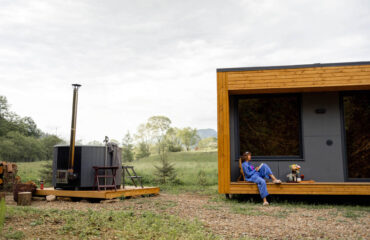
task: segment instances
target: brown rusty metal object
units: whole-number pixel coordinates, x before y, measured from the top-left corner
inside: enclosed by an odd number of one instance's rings
[[[77,178],[76,172],[75,174],[74,171],[74,165],[75,149],[75,145],[76,125],[77,113],[78,93],[78,88],[82,85],[78,84],[72,84],[73,88],[74,88],[73,92],[73,96],[72,115],[71,129],[70,144],[69,155],[68,174],[68,178],[72,180]]]
[[[31,181],[30,181],[26,183],[21,183],[17,184],[14,186],[13,195],[14,201],[18,202],[18,193],[21,192],[31,192],[31,193],[35,192],[37,188],[36,184]]]

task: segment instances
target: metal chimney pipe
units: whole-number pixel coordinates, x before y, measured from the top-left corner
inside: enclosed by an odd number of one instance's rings
[[[72,115],[71,131],[70,142],[69,157],[68,170],[68,175],[69,179],[74,179],[78,176],[74,173],[74,165],[75,145],[76,125],[77,112],[78,92],[78,88],[82,85],[78,84],[72,84],[73,88],[73,96]]]

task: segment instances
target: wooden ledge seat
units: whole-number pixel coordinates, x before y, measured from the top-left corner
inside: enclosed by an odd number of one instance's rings
[[[305,180],[307,181],[295,182],[282,182],[283,185],[283,183],[288,184],[296,183],[300,184],[315,183],[317,182],[313,180]],[[244,181],[237,181],[237,183],[248,184],[255,184],[254,182]],[[270,184],[275,184],[273,183],[268,181],[265,183]]]
[[[303,181],[299,183],[288,183],[284,182],[280,184],[275,184],[271,182],[266,183],[269,194],[286,195],[351,195],[370,195],[370,182],[315,182],[311,180],[309,181]],[[257,184],[251,182],[239,181],[237,182],[231,182],[229,192],[231,194],[259,194]]]

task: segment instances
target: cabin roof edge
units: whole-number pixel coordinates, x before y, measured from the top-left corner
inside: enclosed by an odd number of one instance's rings
[[[317,63],[311,64],[291,65],[270,66],[246,67],[226,68],[217,68],[217,72],[224,72],[243,71],[247,71],[264,70],[285,69],[303,68],[324,67],[348,66],[366,65],[370,65],[370,61],[360,61],[356,62],[348,62],[328,63]]]

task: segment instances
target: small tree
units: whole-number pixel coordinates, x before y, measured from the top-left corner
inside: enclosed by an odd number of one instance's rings
[[[217,138],[213,137],[208,137],[210,138],[205,138],[200,140],[197,145],[199,149],[205,150],[206,149],[212,150],[217,149]]]
[[[158,153],[162,161],[166,157],[168,148],[167,149],[166,136],[168,129],[170,129],[171,120],[168,118],[164,116],[154,116],[150,118],[149,118],[147,123],[147,127],[150,131],[153,140],[156,144]]]
[[[149,118],[146,126],[150,130],[151,136],[153,140],[151,141],[155,142],[160,160],[160,166],[154,165],[155,169],[155,174],[159,180],[159,182],[164,184],[170,182],[176,182],[176,172],[174,166],[169,162],[167,154],[168,150],[168,144],[167,133],[170,128],[171,121],[168,117],[162,116],[154,116]]]
[[[206,176],[206,174],[204,170],[199,170],[198,172],[198,176],[197,181],[200,186],[206,186],[208,183]]]
[[[165,156],[160,158],[160,166],[154,165],[155,169],[155,175],[158,179],[160,183],[165,184],[169,182],[174,182],[176,179],[177,174],[173,164],[169,162],[169,161],[166,154]]]
[[[134,138],[137,142],[137,144],[135,148],[135,158],[138,159],[139,159],[150,156],[151,152],[150,154],[150,129],[148,128],[148,124],[140,124],[137,129],[137,132],[134,136]]]
[[[133,145],[132,143],[133,141],[129,132],[127,132],[127,133],[123,139],[122,142],[122,157],[124,162],[132,162],[134,159],[133,149]]]
[[[188,127],[180,130],[179,131],[179,136],[183,145],[184,145],[187,151],[189,151],[191,146],[194,146],[199,140],[200,139],[198,135],[197,136],[197,131],[195,128],[193,129],[189,127]]]
[[[135,158],[138,159],[139,159],[150,156],[150,147],[147,143],[143,142],[139,142],[136,147],[136,151]]]
[[[40,171],[40,175],[42,180],[44,180],[45,184],[46,185],[50,185],[52,184],[53,170],[52,165],[53,161],[52,160],[48,160],[44,165],[43,163],[42,169]]]
[[[171,152],[178,152],[182,151],[182,148],[181,141],[179,137],[179,129],[175,128],[169,128],[167,131],[166,135],[166,139],[168,146],[168,151]]]

